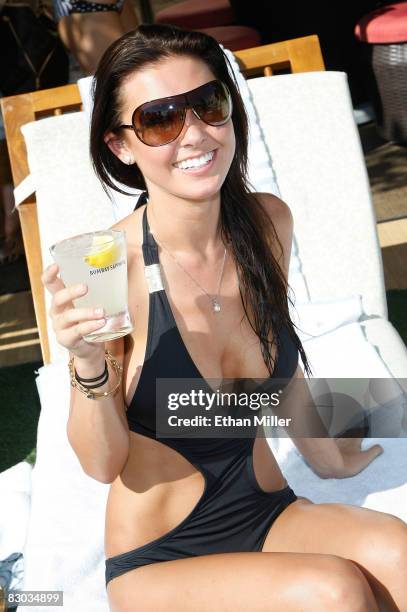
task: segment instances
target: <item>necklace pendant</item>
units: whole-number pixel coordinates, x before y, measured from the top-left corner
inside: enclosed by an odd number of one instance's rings
[[[216,314],[217,313],[221,311],[221,307],[219,302],[214,298],[212,300],[213,310]]]

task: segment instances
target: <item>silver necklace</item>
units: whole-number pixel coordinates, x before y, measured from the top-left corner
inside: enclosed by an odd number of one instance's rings
[[[164,249],[171,257],[175,262],[203,293],[208,297],[212,304],[213,312],[218,314],[221,310],[221,304],[219,298],[219,296],[224,270],[227,252],[226,246],[225,246],[221,270],[216,294],[213,297],[209,294],[177,259],[165,245],[161,242],[150,228],[151,233],[155,235],[156,241],[160,247]],[[154,217],[154,211],[153,214]]]

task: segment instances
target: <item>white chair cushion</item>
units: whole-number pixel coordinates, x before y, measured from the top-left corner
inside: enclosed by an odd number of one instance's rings
[[[270,152],[282,196],[293,211],[298,250],[311,301],[342,298],[361,293],[365,315],[377,315],[387,318],[387,313],[381,257],[368,179],[359,137],[353,114],[346,74],[337,72],[310,72],[253,79],[248,82],[263,131],[264,138]]]
[[[24,125],[22,131],[26,142],[29,166],[36,192],[38,220],[41,244],[42,259],[44,268],[53,261],[49,249],[55,243],[65,238],[78,234],[110,227],[114,222],[112,205],[102,188],[92,169],[89,156],[89,127],[84,112],[61,115],[47,118]],[[49,317],[47,327],[50,349],[51,361],[66,360],[67,352],[56,341]],[[46,291],[46,303],[48,312],[51,297]]]

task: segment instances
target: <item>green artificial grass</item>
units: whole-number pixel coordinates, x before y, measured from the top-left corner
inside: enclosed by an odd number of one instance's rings
[[[392,323],[399,333],[407,347],[407,289],[393,289],[386,292],[388,308],[388,317],[390,322]]]
[[[26,460],[31,464],[35,464],[35,451],[37,426],[40,410],[40,405],[35,382],[35,371],[42,363],[31,363],[12,367],[0,368],[1,425],[0,430],[0,472],[12,466],[21,461]],[[390,321],[398,331],[407,346],[407,289],[387,291],[387,298],[389,317]]]
[[[43,364],[38,362],[19,365],[0,369],[0,403],[1,407],[0,416],[1,420],[0,433],[0,472],[28,458],[32,464],[35,460],[33,453],[36,444],[37,426],[40,410],[40,404],[35,383],[35,370]]]

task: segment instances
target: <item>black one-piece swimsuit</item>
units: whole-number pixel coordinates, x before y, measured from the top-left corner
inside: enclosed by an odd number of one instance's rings
[[[286,507],[298,498],[288,485],[281,490],[266,492],[260,488],[254,472],[252,455],[255,438],[159,438],[158,441],[167,445],[182,455],[204,476],[205,486],[203,493],[193,509],[181,523],[162,536],[144,545],[106,559],[105,579],[107,584],[110,580],[128,571],[148,564],[215,553],[261,551],[268,532],[273,522]],[[181,379],[202,379],[201,374],[191,358],[178,329],[165,291],[161,282],[150,282],[148,334],[145,358],[137,388],[127,411],[128,429],[157,440],[156,431],[156,378]],[[272,378],[290,379],[294,374],[298,363],[298,352],[284,327],[278,342],[279,349]],[[145,207],[143,215],[143,253],[146,276],[156,278],[159,271],[158,246],[149,230]]]

